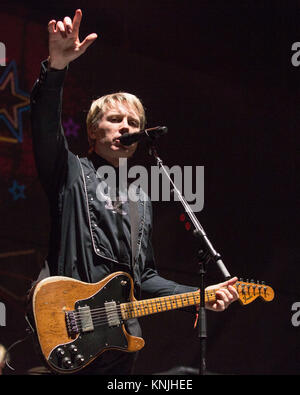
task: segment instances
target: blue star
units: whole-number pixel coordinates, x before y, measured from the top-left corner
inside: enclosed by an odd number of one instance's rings
[[[26,199],[24,198],[26,198],[24,194],[25,185],[19,185],[15,179],[11,188],[9,188],[9,192],[13,195],[13,200],[18,200],[20,198]]]

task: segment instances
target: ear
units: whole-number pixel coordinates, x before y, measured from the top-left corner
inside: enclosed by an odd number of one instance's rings
[[[90,127],[87,132],[88,134],[88,138],[90,142],[96,139],[96,129],[92,127]]]

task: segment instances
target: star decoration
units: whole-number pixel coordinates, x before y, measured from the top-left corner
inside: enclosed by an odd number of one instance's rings
[[[25,199],[26,198],[24,194],[25,185],[19,185],[17,181],[15,179],[11,188],[9,188],[9,192],[12,194],[13,198],[15,201],[21,198]]]
[[[16,62],[12,60],[9,65],[6,67],[4,72],[0,79],[0,120],[3,120],[13,136],[13,137],[0,136],[0,141],[13,142],[23,142],[22,113],[29,110],[30,106],[30,99],[28,94],[19,89]]]
[[[78,137],[78,131],[80,128],[80,126],[74,122],[72,118],[69,118],[67,122],[63,122],[63,125],[65,129],[65,135],[67,136],[71,136]]]

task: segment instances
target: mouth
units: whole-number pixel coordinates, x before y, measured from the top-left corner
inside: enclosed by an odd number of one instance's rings
[[[128,149],[128,146],[123,145],[120,141],[119,138],[115,138],[113,141],[113,143],[114,145],[123,149]]]

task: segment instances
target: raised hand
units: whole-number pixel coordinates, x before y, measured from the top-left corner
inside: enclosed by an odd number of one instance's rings
[[[82,10],[77,9],[72,21],[70,17],[66,16],[63,21],[58,21],[52,20],[48,23],[49,41],[49,66],[58,69],[63,69],[72,61],[82,55],[91,44],[98,38],[96,33],[89,34],[81,43],[79,39],[79,29],[82,17]]]

